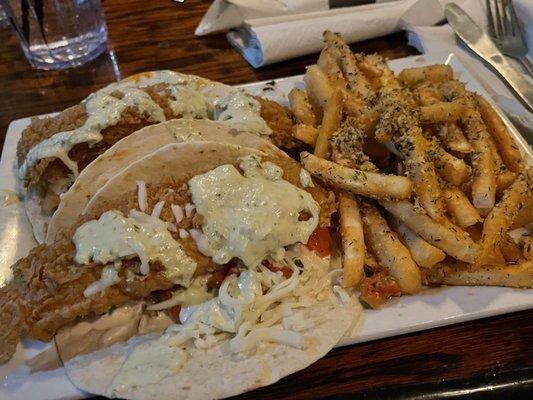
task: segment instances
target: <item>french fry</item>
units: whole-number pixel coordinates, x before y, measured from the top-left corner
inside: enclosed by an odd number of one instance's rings
[[[378,142],[385,143],[392,137],[392,146],[387,146],[391,151],[395,151],[402,155],[408,176],[413,180],[415,192],[422,206],[433,218],[438,220],[444,218],[445,205],[434,166],[428,156],[428,142],[423,135],[415,108],[402,91],[383,88],[380,92],[380,96],[376,106],[382,113],[380,121],[376,127],[375,138]]]
[[[399,88],[400,85],[393,72],[387,64],[384,58],[377,54],[369,54],[363,56],[358,65],[365,75],[371,77],[377,84],[378,88],[382,87]]]
[[[449,149],[455,152],[458,152],[462,154],[470,154],[473,150],[471,146],[468,142],[457,123],[453,122],[447,122],[439,126],[437,130],[437,134],[442,143]],[[443,98],[442,94],[435,87],[419,87],[417,91],[419,101],[422,106],[428,106],[442,102]]]
[[[398,76],[400,83],[409,87],[414,87],[422,83],[429,82],[441,82],[453,79],[453,69],[447,65],[433,65],[431,66],[421,67],[404,69]]]
[[[331,83],[334,87],[338,87],[342,89],[346,89],[346,82],[344,78],[341,70],[338,65],[337,61],[334,54],[334,50],[330,47],[326,45],[321,52],[317,62],[318,67],[327,75]]]
[[[379,120],[380,116],[379,112],[373,108],[367,108],[363,110],[359,113],[357,117],[359,126],[367,136],[371,135],[375,128]]]
[[[313,127],[317,127],[317,119],[315,114],[309,101],[308,95],[305,91],[295,88],[289,93],[288,99],[289,97],[290,108],[292,112],[299,122],[308,126]]]
[[[358,98],[365,99],[373,97],[373,90],[368,80],[357,66],[357,63],[354,55],[347,44],[339,34],[329,31],[325,31],[324,36],[327,46],[331,48],[332,54],[334,54],[346,80],[348,86],[348,90],[354,93]]]
[[[494,162],[495,173],[496,177],[496,193],[500,194],[509,187],[516,177],[515,173],[510,171],[504,164],[497,147],[494,138],[489,136],[487,139],[487,143],[490,147]]]
[[[308,125],[302,124],[297,124],[293,126],[292,135],[297,139],[309,145],[314,147],[318,134],[318,129]]]
[[[533,238],[531,234],[533,230],[533,226],[530,225],[528,228],[520,228],[509,231],[504,240],[501,246],[503,250],[505,247],[510,245],[509,240],[513,244],[518,247],[518,249],[520,256],[528,260],[533,260]]]
[[[472,156],[473,175],[472,186],[472,197],[474,206],[484,215],[493,208],[495,202],[496,186],[495,161],[491,148],[487,131],[478,111],[474,108],[470,101],[470,106],[465,109],[463,124],[465,124],[467,135],[475,151]]]
[[[392,217],[390,221],[392,227],[399,236],[401,241],[409,250],[413,259],[419,267],[429,268],[445,259],[446,255],[443,251],[430,244],[423,239],[395,217]]]
[[[419,268],[413,260],[409,251],[400,241],[395,233],[390,229],[385,220],[374,206],[367,202],[363,202],[361,206],[362,218],[364,226],[365,237],[369,246],[377,258],[380,265],[389,268],[391,274],[397,281],[402,291],[411,294],[418,293],[421,289],[421,276]]]
[[[516,143],[509,133],[507,128],[501,119],[489,103],[485,99],[478,95],[477,94],[476,98],[481,116],[490,133],[497,145],[503,160],[508,169],[513,172],[520,172],[523,163],[522,157]]]
[[[506,234],[501,242],[500,249],[505,260],[506,261],[515,263],[524,257],[521,249],[519,245],[507,234]]]
[[[419,86],[415,92],[418,98],[419,104],[423,106],[430,105],[444,101],[444,99],[442,95],[437,88],[430,86]]]
[[[330,99],[328,99],[321,125],[318,130],[318,134],[315,146],[314,154],[318,157],[325,158],[329,151],[329,140],[333,133],[340,127],[342,116],[342,95],[340,89],[335,89]]]
[[[420,119],[421,123],[426,124],[445,123],[459,120],[461,117],[465,106],[463,102],[459,101],[455,101],[451,102],[442,102],[436,103],[429,105],[420,107]]]
[[[414,183],[414,189],[420,203],[432,218],[439,220],[444,219],[445,205],[440,186],[436,175],[434,166],[428,159],[427,155],[429,150],[427,142],[423,136],[420,128],[412,128],[409,132],[399,143],[403,154],[407,155],[406,160],[407,173]],[[398,142],[394,145],[398,149]]]
[[[526,260],[533,260],[533,239],[530,235],[529,237],[523,238],[522,244],[523,250],[523,255]]]
[[[363,101],[357,97],[354,93],[347,89],[347,83],[339,67],[332,48],[326,45],[320,54],[317,64],[320,68],[327,76],[332,86],[338,88],[342,93],[344,107],[348,115],[359,115],[364,106]]]
[[[506,169],[501,169],[503,170],[500,170],[496,177],[496,194],[499,195],[505,191],[514,181],[516,178],[517,174]]]
[[[348,193],[342,192],[339,195],[339,210],[340,230],[343,254],[343,269],[344,273],[343,280],[343,288],[356,287],[364,275],[364,268],[366,249],[364,241],[363,226],[361,220],[358,203],[354,196]]]
[[[429,283],[438,284],[468,286],[501,286],[521,288],[533,288],[533,261],[528,261],[514,265],[487,265],[479,268],[463,263],[448,263],[445,261],[432,269],[430,273],[426,277]]]
[[[495,257],[495,252],[502,240],[504,235],[512,224],[520,208],[524,207],[527,198],[533,196],[533,168],[520,174],[512,185],[507,189],[499,203],[495,206],[485,220],[483,227],[483,234],[480,243],[480,249],[475,264],[480,266],[492,263]]]
[[[428,143],[429,149],[428,153],[435,166],[437,172],[440,176],[453,185],[458,186],[467,181],[470,176],[470,167],[463,160],[452,155],[444,150],[435,138]]]
[[[307,152],[302,152],[300,156],[302,164],[306,170],[316,177],[337,188],[347,190],[353,193],[378,199],[404,199],[410,197],[412,188],[412,183],[408,178],[399,176],[382,174],[373,172],[369,172],[348,168],[335,163],[315,156]]]
[[[429,243],[455,258],[462,261],[470,263],[474,262],[478,247],[469,236],[469,235],[460,228],[448,222],[436,222],[426,214],[423,210],[407,201],[399,201],[381,200],[380,203],[388,211]]]
[[[514,229],[526,226],[527,225],[533,223],[533,196],[528,197],[530,198],[526,198],[523,204],[519,209],[517,214],[510,228],[510,229]]]
[[[335,88],[331,84],[326,74],[316,65],[310,65],[307,69],[304,79],[309,96],[310,101],[314,103],[324,110],[328,101],[332,96]]]
[[[374,255],[367,249],[365,259],[365,266],[366,266],[374,270],[379,269],[380,266],[379,265]]]
[[[446,148],[457,153],[465,154],[469,154],[473,152],[473,148],[472,147],[464,135],[460,127],[454,122],[450,123],[447,123],[440,126],[437,131],[438,138],[445,144]]]
[[[448,211],[459,226],[463,228],[471,226],[481,221],[481,217],[475,208],[464,193],[457,189],[448,188],[443,191]]]

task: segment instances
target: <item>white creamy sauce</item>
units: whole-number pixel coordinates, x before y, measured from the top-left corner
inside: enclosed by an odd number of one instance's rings
[[[121,281],[118,273],[120,268],[120,264],[116,265],[116,261],[114,265],[108,265],[103,268],[101,274],[101,279],[92,283],[85,289],[84,294],[85,297],[88,298],[96,294],[101,292],[107,288]]]
[[[117,211],[111,210],[106,212],[97,220],[88,221],[77,229],[73,238],[76,249],[75,262],[82,264],[87,264],[92,260],[97,263],[105,264],[128,257],[137,256],[141,259],[141,273],[146,274],[150,271],[148,262],[158,260],[165,268],[165,273],[168,279],[177,284],[188,287],[196,268],[196,262],[186,254],[183,248],[172,236],[163,221],[140,212],[132,210],[128,218]]]
[[[199,92],[186,86],[169,86],[171,96],[174,100],[169,101],[169,105],[174,115],[184,118],[208,119],[212,113],[212,107],[208,100]]]
[[[248,130],[260,135],[270,135],[272,130],[261,116],[261,107],[259,102],[252,97],[240,91],[233,91],[225,97],[219,100],[215,103],[215,107],[222,110],[215,119],[219,121],[226,121],[238,130]]]
[[[16,204],[20,201],[18,196],[17,195],[13,190],[5,189],[0,189],[0,206],[9,206],[15,204]]]
[[[300,173],[300,183],[302,187],[306,188],[315,186],[312,180],[312,178],[309,172],[303,168],[301,168]]]
[[[138,87],[145,87],[160,84],[167,84],[170,92],[171,100],[169,100],[169,104],[174,116],[178,117],[187,118],[208,119],[212,115],[213,107],[209,100],[203,95],[199,89],[199,85],[195,81],[187,80],[181,75],[173,71],[167,70],[161,70],[136,75],[128,79],[124,82],[118,83],[118,85],[134,85]]]
[[[211,275],[203,275],[195,278],[194,279],[189,287],[185,289],[177,290],[170,299],[148,306],[147,309],[152,311],[155,310],[161,310],[173,307],[177,305],[187,306],[199,304],[211,299],[214,297],[214,291],[208,289],[207,285]]]
[[[196,242],[200,251],[209,256],[218,264],[225,264],[235,257],[239,258],[249,267],[256,267],[265,257],[270,256],[278,260],[284,256],[284,247],[298,242],[305,243],[318,224],[319,206],[309,193],[295,186],[281,178],[282,170],[277,166],[269,162],[262,163],[260,158],[254,155],[243,158],[240,166],[244,173],[244,177],[233,165],[223,165],[204,174],[193,177],[189,182],[192,198],[198,213],[202,215],[202,232],[190,231],[191,235]],[[299,221],[302,211],[311,216],[305,221]]]
[[[111,95],[109,89],[96,92],[88,97],[84,102],[87,116],[85,123],[80,127],[70,131],[59,132],[49,138],[42,141],[30,149],[24,162],[19,169],[19,179],[24,179],[28,169],[44,158],[59,158],[73,173],[75,177],[79,174],[77,163],[70,159],[68,154],[75,145],[82,143],[93,145],[101,141],[103,137],[101,131],[108,127],[116,125],[120,120],[123,111],[129,107],[133,107],[153,122],[160,122],[165,121],[165,116],[161,107],[151,99],[147,93],[135,87],[121,87],[122,98],[118,98]]]

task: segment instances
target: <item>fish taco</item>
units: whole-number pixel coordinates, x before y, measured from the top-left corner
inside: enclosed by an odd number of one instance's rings
[[[40,245],[13,266],[14,280],[0,290],[1,358],[4,362],[11,357],[21,336],[52,342],[54,346],[32,362],[32,368],[44,368],[61,361],[74,385],[90,393],[130,399],[161,398],[220,398],[238,394],[273,382],[312,363],[329,351],[352,325],[359,312],[359,306],[337,283],[339,270],[331,270],[329,255],[311,239],[327,230],[334,207],[331,194],[308,176],[298,163],[286,156],[225,143],[205,142],[170,143],[142,158],[109,179],[92,197],[74,226],[60,230],[53,244]],[[220,379],[229,374],[238,374],[238,381]]]

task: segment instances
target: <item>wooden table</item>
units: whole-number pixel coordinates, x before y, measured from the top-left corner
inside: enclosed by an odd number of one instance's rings
[[[452,398],[462,398],[465,392],[453,392],[457,388],[467,389],[466,393],[489,394],[501,399],[513,391],[513,398],[533,390],[533,310],[465,323],[334,350],[323,359],[301,372],[290,376],[275,385],[241,396],[241,398],[290,399],[347,397],[354,398],[412,398],[425,393],[432,400],[445,392]],[[193,31],[208,6],[209,1],[187,0],[181,4],[169,1],[115,0],[103,1],[109,32],[109,52],[85,66],[68,71],[50,72],[31,69],[20,49],[15,36],[8,28],[0,30],[1,51],[0,56],[0,144],[4,142],[5,132],[10,120],[61,110],[80,101],[93,91],[115,80],[141,71],[159,69],[173,69],[232,84],[270,79],[302,73],[306,65],[315,63],[317,54],[254,70],[227,44],[224,34],[200,38],[194,36]],[[354,50],[379,53],[391,59],[417,53],[406,42],[403,33],[353,45]]]

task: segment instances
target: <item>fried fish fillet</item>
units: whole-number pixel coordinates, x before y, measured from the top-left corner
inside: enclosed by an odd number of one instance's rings
[[[32,187],[44,199],[43,210],[46,214],[53,214],[59,202],[59,194],[66,190],[71,183],[72,172],[58,158],[44,158],[28,169],[23,183],[26,188]],[[31,123],[23,132],[22,136],[17,145],[17,158],[19,167],[23,164],[28,153],[34,146],[60,132],[73,130],[82,126],[87,120],[85,104],[81,103],[65,110],[55,117],[33,118]],[[68,155],[78,166],[79,171],[83,170],[87,165],[121,139],[146,126],[153,124],[148,117],[134,107],[127,107],[121,114],[120,122],[101,131],[103,139],[90,147],[87,143],[81,143],[74,146]],[[288,112],[280,105],[272,101],[255,97],[261,103],[261,116],[273,131],[270,137],[273,143],[282,148],[289,149],[297,149],[301,144],[292,137],[292,121]],[[169,106],[172,96],[169,85],[165,83],[159,83],[154,85],[141,88],[163,111],[167,120],[178,117]],[[121,96],[120,89],[110,94],[117,97]]]

